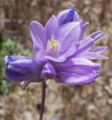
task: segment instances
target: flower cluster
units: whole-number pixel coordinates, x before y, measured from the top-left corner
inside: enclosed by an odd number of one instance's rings
[[[62,83],[74,85],[81,85],[90,83],[94,81],[99,75],[97,71],[101,68],[100,64],[98,63],[92,62],[91,60],[101,59],[105,59],[108,58],[100,54],[103,52],[107,49],[107,46],[95,46],[95,45],[98,41],[102,39],[104,33],[100,31],[95,32],[86,37],[84,35],[85,30],[87,29],[88,23],[84,23],[77,13],[74,9],[70,8],[65,10],[61,12],[56,16],[52,15],[45,25],[45,27],[37,21],[32,21],[30,25],[30,29],[32,40],[33,40],[34,56],[32,57],[17,56],[15,55],[11,56],[7,56],[5,57],[6,69],[6,76],[7,76],[9,80],[16,82],[23,82],[27,83],[32,82],[40,82],[44,81],[48,79],[55,79],[57,82]]]

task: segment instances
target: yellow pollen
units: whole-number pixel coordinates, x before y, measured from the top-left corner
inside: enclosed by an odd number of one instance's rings
[[[57,42],[53,37],[49,42],[53,49],[54,48],[57,46]]]
[[[53,49],[51,50],[55,51],[59,50],[60,46],[60,44],[54,37],[53,35],[51,39],[51,40],[48,41],[47,49],[48,48],[49,49]]]

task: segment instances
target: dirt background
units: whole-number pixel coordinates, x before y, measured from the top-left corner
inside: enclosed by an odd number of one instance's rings
[[[60,85],[53,81],[48,81],[47,86],[47,90],[46,107],[45,111],[44,120],[112,120],[112,36],[112,0],[54,0],[0,0],[0,30],[3,34],[5,38],[11,38],[16,40],[22,44],[26,47],[30,49],[32,48],[31,44],[31,40],[28,29],[28,26],[31,21],[35,19],[38,20],[44,24],[47,20],[52,14],[56,14],[60,11],[66,8],[75,7],[80,15],[85,21],[89,21],[89,26],[87,34],[97,30],[102,30],[106,33],[104,39],[100,44],[108,45],[109,49],[105,54],[111,59],[102,62],[102,70],[100,71],[102,76],[94,83],[84,86],[80,87],[65,85]],[[38,120],[40,107],[41,88],[41,84],[30,84],[25,91],[18,85],[17,89],[9,94],[8,95],[0,96],[0,120]]]

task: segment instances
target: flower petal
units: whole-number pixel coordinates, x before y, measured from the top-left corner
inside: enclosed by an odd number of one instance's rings
[[[73,46],[75,45],[73,45],[65,51],[63,53],[62,50],[60,54],[63,54],[60,56],[62,56],[67,59],[68,58],[73,55],[74,55],[77,49]]]
[[[89,24],[88,22],[84,23],[85,22],[81,21],[81,27],[82,31],[80,37],[81,35],[80,40],[83,40],[84,34],[84,33],[86,30]]]
[[[86,23],[82,23],[82,28],[84,32],[87,28],[89,24],[87,21]]]
[[[82,30],[81,32],[81,27],[80,22],[71,22],[67,24],[66,24],[61,27],[56,31],[55,36],[56,40],[60,40],[59,41],[61,45],[61,52],[62,52],[66,51],[72,44],[74,47],[74,48],[78,47],[78,45],[81,35],[80,37]]]
[[[76,51],[76,49],[74,48],[74,46],[71,46],[69,49],[64,52],[62,52],[59,55],[55,55],[55,53],[53,55],[51,54],[45,56],[45,59],[49,60],[54,62],[64,62],[66,59],[75,54]],[[51,51],[52,52],[52,51]],[[54,55],[54,56],[53,56]]]
[[[7,66],[6,69],[6,75],[8,78],[10,80],[14,82],[30,81],[37,81],[37,83],[40,79],[39,76],[40,72],[39,67],[37,70],[37,63],[32,59],[28,57],[18,56],[19,57],[15,56],[6,56],[5,58],[5,62]]]
[[[61,56],[57,58],[52,56],[46,55],[45,58],[47,60],[49,60],[53,62],[60,62],[58,63],[63,62],[67,59],[63,56]]]
[[[60,64],[60,69],[58,71],[60,72],[58,73],[63,72],[73,73],[79,75],[77,74],[82,75],[88,74],[92,72],[100,69],[100,64],[94,63],[91,61],[87,59],[83,58],[74,58],[66,62],[61,65]]]
[[[98,39],[101,39],[103,37],[104,33],[100,31],[96,32],[95,32],[89,36],[84,39],[85,40],[80,41],[80,45],[78,51],[77,52],[77,56],[81,54],[84,54],[89,51],[92,50],[94,45],[95,45],[96,41],[98,41]],[[93,50],[93,52],[94,52],[94,51]]]
[[[95,42],[96,42],[102,39],[104,35],[104,32],[100,31],[98,31],[93,33],[89,36],[87,37],[93,38]]]
[[[81,30],[80,22],[71,22],[69,23],[64,25],[58,28],[55,34],[56,39],[60,41],[61,42],[65,42],[66,38],[67,39],[67,40],[67,41],[71,42],[68,40],[71,40],[71,39],[68,39],[67,38],[71,37],[70,38],[73,36],[77,36],[74,38],[74,40],[75,41],[79,38]],[[73,39],[73,37],[72,39],[72,41]]]
[[[78,49],[76,54],[77,56],[84,53],[88,51],[92,48],[94,44],[94,40],[91,38],[87,38],[87,39],[80,42],[80,45]]]
[[[100,69],[100,65],[89,60],[84,58],[74,58],[72,59],[67,61],[60,65],[60,68],[59,65],[57,70],[58,74],[57,81],[63,83],[74,85],[79,85],[86,84],[90,83],[96,79],[99,75],[99,74],[95,72]]]
[[[19,59],[31,59],[31,57],[26,57],[18,55],[19,56],[16,55],[12,55],[14,56],[5,56],[4,61],[5,59],[5,64],[8,65],[9,63]]]
[[[106,51],[108,48],[107,46],[100,46],[92,48],[92,50],[91,51],[95,53],[100,54]]]
[[[85,58],[73,58],[72,60],[71,58],[71,62],[75,65],[82,65],[92,67],[99,68],[101,66],[97,63],[95,63]]]
[[[94,81],[95,81],[96,78],[99,77],[99,74],[94,72],[86,75],[77,75],[68,73],[64,72],[66,73],[61,73],[60,78],[58,81],[59,82],[72,85],[81,85],[88,84]]]
[[[65,23],[71,22],[72,22],[72,21],[77,19],[78,18],[74,16],[74,12],[75,13],[73,8],[68,9],[64,10],[63,11],[59,13],[57,17],[59,24],[60,25],[67,24]]]
[[[37,21],[32,21],[30,25],[30,31],[33,42],[33,46],[36,56],[39,52],[39,55],[42,50],[43,52],[43,48],[46,46],[45,42],[46,44],[45,32],[43,26]]]
[[[79,55],[78,56],[78,57],[83,58],[83,57],[87,59],[94,59],[92,60],[96,59],[94,60],[98,59],[100,60],[107,59],[108,59],[108,57],[101,55],[98,53],[94,52],[90,51],[92,52],[87,52],[83,54]]]
[[[46,35],[47,37],[47,41],[51,39],[52,37],[52,35],[53,37],[55,32],[58,27],[58,22],[56,16],[53,15],[47,22],[45,26]],[[46,42],[46,44],[47,44],[47,43]]]

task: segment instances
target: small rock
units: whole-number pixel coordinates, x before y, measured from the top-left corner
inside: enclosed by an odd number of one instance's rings
[[[108,99],[108,104],[111,105],[112,105],[112,99]]]
[[[27,111],[25,111],[22,116],[22,120],[33,120],[33,117],[31,112]]]
[[[104,88],[108,93],[110,95],[112,95],[112,88],[106,85]]]
[[[4,116],[5,114],[5,113],[4,109],[0,109],[0,116]]]
[[[95,105],[91,104],[90,104],[87,106],[87,110],[90,111],[95,110],[96,109]]]
[[[57,115],[55,114],[53,114],[50,119],[51,120],[58,120]]]

